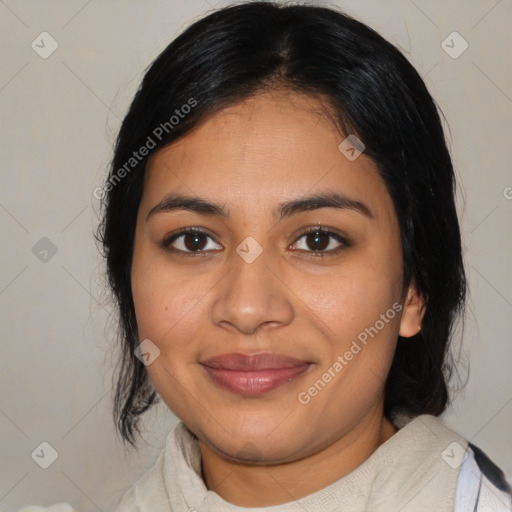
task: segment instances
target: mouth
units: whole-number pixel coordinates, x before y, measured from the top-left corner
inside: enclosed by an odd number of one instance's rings
[[[200,364],[210,378],[217,386],[236,394],[248,396],[257,396],[271,391],[293,381],[302,375],[311,367],[312,363],[277,354],[267,353],[248,355],[236,353],[218,355],[200,363]]]

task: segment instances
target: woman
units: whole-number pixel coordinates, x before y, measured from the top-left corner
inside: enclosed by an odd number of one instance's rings
[[[464,308],[466,283],[454,196],[454,174],[436,107],[419,75],[397,49],[363,24],[328,8],[254,2],[218,10],[193,24],[164,50],[147,72],[121,128],[110,175],[105,187],[105,217],[101,232],[112,288],[119,304],[124,358],[116,395],[116,415],[123,438],[133,444],[138,417],[160,397],[180,420],[155,466],[126,492],[116,510],[237,510],[241,508],[299,510],[511,510],[510,488],[502,473],[480,449],[443,425],[438,417],[448,405],[449,345],[454,321]]]
[[[193,24],[165,49],[148,70],[120,130],[110,175],[98,196],[104,198],[104,219],[98,235],[104,246],[109,279],[119,307],[123,359],[116,392],[115,417],[123,439],[135,446],[139,417],[161,397],[180,420],[155,465],[125,493],[115,511],[205,511],[266,510],[435,511],[512,510],[511,490],[501,470],[479,449],[437,419],[449,404],[450,344],[454,323],[464,310],[466,283],[455,202],[455,177],[436,106],[417,72],[395,47],[365,25],[329,8],[253,2],[218,10]]]

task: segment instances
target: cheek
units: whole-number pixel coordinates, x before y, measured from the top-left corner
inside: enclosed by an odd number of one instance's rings
[[[383,385],[393,357],[398,335],[400,312],[400,269],[396,261],[378,257],[353,259],[327,280],[308,290],[310,299],[309,303],[315,310],[316,315],[321,321],[317,323],[327,334],[321,365],[316,376],[330,381],[329,390],[315,402],[319,413],[329,409],[331,414],[337,415],[339,411],[339,401],[343,402],[344,407],[354,407],[353,400],[358,397],[357,403],[363,408],[376,398]],[[324,374],[329,371],[337,377]],[[327,324],[328,330],[322,327]]]
[[[190,275],[171,268],[164,255],[154,255],[141,246],[134,253],[131,277],[132,294],[140,340],[150,338],[155,344],[163,346],[168,338],[183,337],[177,333],[188,329],[195,325],[193,321],[201,312],[208,289],[208,283],[203,279],[191,279]]]
[[[168,276],[154,269],[150,273],[146,272],[142,278],[137,278],[133,281],[132,290],[137,323],[141,339],[150,338],[157,344],[163,344],[166,338],[175,337],[175,333],[191,328],[194,324],[194,318],[200,313],[202,305],[201,301],[203,294],[198,286],[191,286],[190,280],[182,281],[175,274]]]
[[[400,297],[400,273],[395,264],[388,264],[386,260],[354,258],[342,265],[327,276],[317,276],[313,279],[309,276],[297,276],[296,281],[303,280],[299,289],[303,290],[301,296],[302,300],[315,315],[328,325],[332,330],[331,334],[355,334],[359,331],[374,324]]]
[[[202,299],[208,291],[207,285],[204,290],[199,282],[194,282],[189,278],[185,279],[176,271],[170,272],[165,264],[159,265],[154,257],[149,265],[142,259],[135,258],[132,270],[132,292],[140,341],[148,339],[158,347],[161,355],[145,369],[158,393],[169,408],[182,419],[186,419],[193,425],[193,417],[190,417],[190,405],[187,400],[187,394],[183,392],[183,388],[190,390],[190,369],[195,360],[197,349],[194,339],[199,337],[200,323],[204,316]]]

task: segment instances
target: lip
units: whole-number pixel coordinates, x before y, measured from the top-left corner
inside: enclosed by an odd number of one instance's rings
[[[213,381],[216,384],[222,388],[237,394],[249,396],[257,396],[271,391],[294,380],[307,371],[312,363],[279,354],[269,353],[264,353],[249,355],[238,353],[230,353],[217,356],[201,362],[202,367]]]

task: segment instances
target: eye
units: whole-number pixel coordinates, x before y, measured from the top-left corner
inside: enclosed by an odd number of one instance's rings
[[[343,249],[350,246],[349,242],[341,235],[334,231],[323,229],[318,227],[314,227],[306,230],[299,236],[298,241],[294,244],[298,250],[308,252],[315,256],[320,256],[335,255]],[[193,255],[194,253],[198,255],[210,251],[215,251],[222,250],[221,246],[215,243],[208,243],[208,238],[214,242],[212,237],[206,232],[198,228],[186,228],[165,238],[160,245],[163,249],[174,252]],[[297,243],[304,238],[304,244]]]
[[[314,228],[310,228],[302,233],[298,240],[304,239],[302,246],[297,249],[311,252],[314,256],[318,256],[322,257],[328,255],[333,255],[338,253],[343,249],[350,246],[347,240],[337,232],[323,229],[315,226]],[[298,245],[296,241],[294,245]]]
[[[222,247],[217,245],[217,247],[208,247],[207,239],[214,240],[209,234],[202,230],[197,228],[187,228],[166,238],[161,244],[162,248],[175,252],[192,253],[200,254],[212,250],[218,250],[218,247],[222,250]]]

